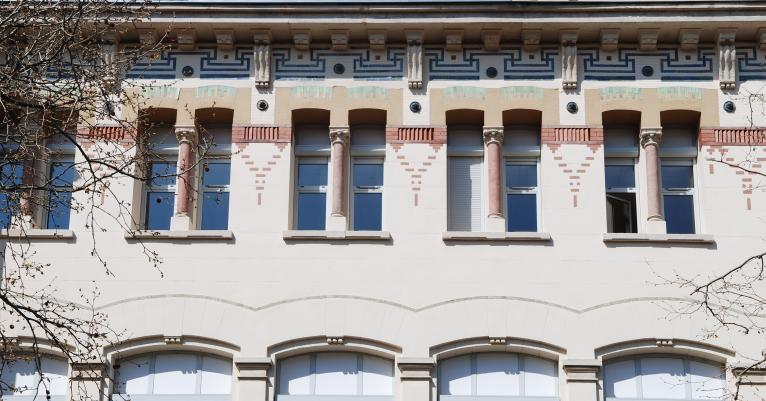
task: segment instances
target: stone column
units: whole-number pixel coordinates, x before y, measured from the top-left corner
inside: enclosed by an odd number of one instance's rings
[[[504,127],[484,127],[483,132],[484,145],[486,146],[485,159],[488,175],[488,204],[486,227],[487,231],[496,232],[506,232],[506,227],[503,212],[503,188],[504,184],[502,178],[503,163],[502,162],[502,146],[504,138]]]
[[[268,389],[273,386],[269,386],[269,371],[272,365],[271,359],[266,357],[256,357],[254,358],[237,358],[233,361],[236,367],[237,381],[236,397],[235,401],[266,401],[270,398],[268,393]]]
[[[347,149],[350,131],[348,127],[330,127],[331,155],[331,172],[332,176],[331,199],[331,214],[328,222],[327,229],[334,231],[343,231],[347,230],[347,203],[348,196],[347,192],[348,182],[346,171],[347,157]]]
[[[644,161],[646,168],[647,221],[646,230],[650,233],[663,234],[667,232],[663,215],[662,204],[661,184],[659,150],[662,133],[662,128],[642,128],[640,132],[640,143],[643,150]]]
[[[81,362],[81,363],[71,363],[71,375],[70,400],[75,401],[99,401],[103,400],[106,375],[106,368],[104,364],[100,362]]]
[[[197,140],[197,131],[195,127],[176,127],[175,132],[179,145],[176,184],[176,210],[174,215],[171,220],[171,230],[189,230],[193,228],[191,212],[194,194],[194,190],[192,168],[195,162],[194,157]]]
[[[401,373],[400,378],[402,382],[402,401],[430,401],[431,397],[432,375],[433,368],[435,364],[433,358],[411,358],[403,357],[398,359],[398,366]]]
[[[602,363],[598,360],[580,359],[564,360],[563,368],[566,374],[567,389],[569,395],[568,399],[575,401],[599,401],[599,393],[598,389],[599,381],[599,371]]]

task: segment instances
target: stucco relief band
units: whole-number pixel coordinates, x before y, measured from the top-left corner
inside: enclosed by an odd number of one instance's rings
[[[346,149],[349,137],[349,127],[330,127],[331,154],[332,176],[332,202],[331,215],[344,217],[346,214],[346,180],[345,167]]]
[[[640,142],[641,146],[644,150],[647,178],[647,205],[648,215],[647,220],[662,221],[663,217],[661,206],[660,172],[659,147],[662,135],[662,128],[642,128],[640,132]]]
[[[189,209],[190,199],[189,195],[191,187],[191,167],[193,164],[192,158],[193,148],[196,143],[197,133],[195,127],[175,127],[175,133],[179,143],[178,166],[178,178],[179,182],[177,186],[176,211],[176,215],[188,215]]]
[[[502,180],[502,165],[502,145],[504,137],[504,131],[503,127],[485,127],[483,131],[483,138],[487,150],[486,155],[489,181],[488,186],[489,197],[488,198],[488,217],[502,218],[502,196],[501,192]]]

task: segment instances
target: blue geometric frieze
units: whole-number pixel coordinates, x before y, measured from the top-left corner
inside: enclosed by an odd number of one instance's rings
[[[336,63],[342,64],[354,79],[371,80],[381,80],[400,79],[404,76],[405,66],[405,50],[393,48],[383,52],[376,52],[365,49],[353,50],[345,52],[338,52],[330,50],[312,50],[304,52],[297,52],[290,48],[277,48],[272,50],[272,56],[274,60],[275,80],[298,79],[325,79],[332,71],[327,68]]]
[[[685,52],[677,48],[661,48],[654,52],[643,52],[636,49],[620,49],[615,52],[602,52],[599,48],[587,49],[579,49],[578,54],[581,59],[584,80],[616,80],[633,81],[639,78],[643,66],[659,67],[658,75],[651,78],[666,81],[697,81],[712,80],[714,76],[715,49],[699,47],[695,52]]]
[[[756,80],[766,80],[766,52],[761,51],[755,47],[750,47],[746,48],[737,48],[737,55],[739,79],[741,81]]]
[[[141,79],[175,79],[181,77],[181,71],[186,64],[194,67],[198,70],[200,78],[227,78],[238,79],[250,77],[253,53],[252,47],[242,47],[235,49],[234,56],[231,60],[220,55],[216,47],[201,47],[194,51],[174,51],[164,52],[155,60],[140,60],[126,74],[126,78]]]
[[[428,80],[473,80],[486,79],[486,67],[502,68],[503,74],[503,79],[524,80],[555,79],[555,57],[558,53],[558,49],[541,49],[537,52],[527,53],[523,52],[521,48],[507,49],[496,52],[487,52],[477,49],[463,49],[461,53],[447,52],[442,48],[427,48],[425,54]]]

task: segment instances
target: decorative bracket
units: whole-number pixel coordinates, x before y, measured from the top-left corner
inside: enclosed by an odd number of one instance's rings
[[[619,41],[620,29],[603,29],[600,31],[601,47],[602,51],[608,51],[606,52],[617,51],[619,48]]]
[[[657,46],[659,31],[658,29],[639,29],[639,48],[641,51],[652,52],[657,50]]]
[[[191,51],[195,50],[196,44],[196,29],[182,29],[177,31],[177,39],[178,49],[184,51]]]
[[[349,34],[348,30],[331,30],[330,33],[331,42],[332,50],[337,51],[345,51],[349,50]]]
[[[761,51],[766,51],[766,28],[762,28],[760,29],[759,29],[756,35],[756,40]]]
[[[271,35],[270,30],[265,29],[261,30],[253,30],[254,50],[254,75],[256,88],[267,88],[270,86],[271,78],[271,65],[270,58],[271,48],[270,50]]]
[[[407,75],[409,88],[414,89],[423,89],[423,30],[409,30],[405,32],[407,44]]]
[[[300,30],[293,30],[292,33],[294,45],[296,49],[302,51],[309,50],[310,46],[311,38],[311,34],[310,30],[306,29]]]
[[[214,30],[217,46],[219,51],[230,51],[234,49],[234,41],[235,43],[234,35],[234,31],[230,29],[225,29],[223,30]]]
[[[489,51],[494,52],[500,50],[500,46],[502,31],[498,29],[487,29],[481,31],[481,36],[483,43],[483,51]]]
[[[368,34],[370,49],[377,51],[382,51],[386,49],[386,44],[387,32],[384,30],[369,30]]]
[[[445,50],[452,52],[460,52],[462,49],[463,36],[464,32],[462,29],[449,29],[444,31],[445,39]]]
[[[561,50],[562,80],[562,85],[563,89],[568,90],[576,89],[578,85],[578,72],[577,41],[578,31],[570,30],[560,32]]]
[[[154,46],[158,43],[158,35],[156,29],[152,28],[143,28],[137,30],[139,41],[142,47],[146,48],[150,48]]]
[[[724,90],[730,90],[736,88],[737,74],[737,61],[735,39],[736,32],[732,29],[727,30],[722,30],[718,32],[719,78],[720,88]]]
[[[170,345],[179,345],[183,343],[183,337],[181,336],[164,336],[164,340],[165,344]]]
[[[344,336],[326,336],[326,341],[328,345],[342,345],[345,343]]]
[[[656,339],[656,346],[659,347],[674,347],[674,344],[673,339]]]
[[[695,51],[697,48],[699,43],[700,29],[681,29],[679,33],[679,43],[682,50],[689,51]]]
[[[541,39],[542,30],[538,29],[522,29],[521,35],[522,37],[523,47],[525,51],[530,52],[536,51],[539,47]]]

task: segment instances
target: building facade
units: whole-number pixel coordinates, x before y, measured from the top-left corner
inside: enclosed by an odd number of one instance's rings
[[[140,152],[136,137],[150,148],[143,169],[154,176],[180,174],[144,182],[125,177],[113,180],[101,207],[128,210],[134,228],[128,233],[115,223],[95,235],[114,275],[94,279],[101,293],[96,309],[108,313],[115,329],[127,331],[126,340],[107,350],[103,376],[84,378],[52,354],[45,368],[58,379],[52,399],[79,399],[66,380],[85,380],[103,399],[253,401],[377,400],[382,401],[508,401],[687,400],[724,399],[733,388],[732,370],[760,357],[765,340],[731,333],[705,338],[710,322],[703,313],[674,318],[673,309],[688,302],[688,291],[660,283],[668,276],[692,277],[725,271],[762,250],[766,199],[760,190],[766,147],[763,95],[766,84],[766,3],[721,1],[569,2],[236,2],[162,1],[155,17],[119,33],[119,47],[164,40],[173,48],[133,66],[124,79],[145,85],[136,95],[151,126],[139,134],[124,132],[104,122],[77,135],[86,149],[106,137],[127,152]],[[53,213],[34,212],[27,235],[42,260],[50,260],[61,297],[75,297],[78,288],[89,287],[100,264],[89,255],[93,244],[85,215],[64,209]],[[763,371],[753,371],[740,399],[764,400]],[[163,260],[158,272],[145,260],[144,246],[156,251]],[[51,170],[66,165],[74,151],[63,145]]]

